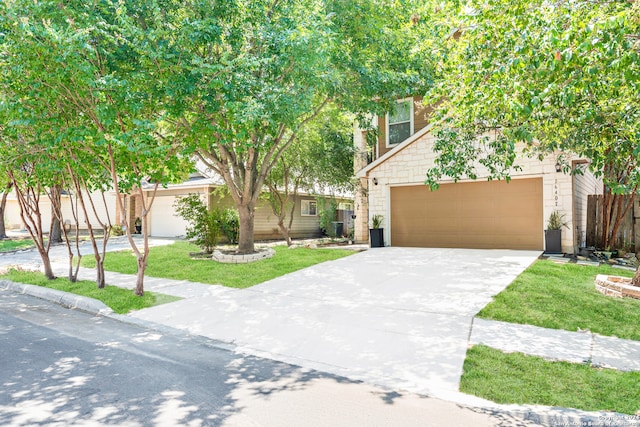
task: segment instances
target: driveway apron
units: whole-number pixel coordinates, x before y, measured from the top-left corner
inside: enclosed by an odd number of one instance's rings
[[[168,325],[211,338],[233,343],[242,351],[383,386],[442,397],[457,392],[473,316],[539,256],[539,252],[527,251],[410,248],[387,247],[372,249],[334,261],[327,262],[242,290],[215,286],[205,295],[135,312],[131,316]]]

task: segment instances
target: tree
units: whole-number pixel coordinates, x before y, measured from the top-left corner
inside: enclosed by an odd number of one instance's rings
[[[322,194],[348,191],[352,185],[354,148],[352,139],[353,135],[352,118],[339,111],[334,104],[320,115],[317,120],[310,124],[305,131],[280,158],[264,181],[269,191],[266,196],[278,221],[278,228],[289,246],[292,242],[290,235],[295,213],[295,199],[300,191],[316,194]]]
[[[429,93],[428,102],[439,102],[434,130],[436,136],[437,166],[427,173],[427,182],[435,187],[442,176],[475,178],[477,164],[487,167],[491,178],[509,178],[510,172],[517,167],[516,156],[520,146],[525,154],[539,157],[548,154],[573,153],[591,160],[590,168],[605,183],[604,228],[603,244],[607,245],[615,236],[620,219],[631,205],[624,205],[622,194],[637,195],[640,176],[640,2],[561,1],[552,3],[535,0],[512,2],[500,0],[463,6],[450,3],[440,16],[451,23],[453,36],[441,43],[438,52],[441,64],[434,89]],[[640,276],[636,274],[634,283],[640,283]]]
[[[143,280],[149,251],[147,227],[147,218],[158,187],[184,176],[185,157],[181,156],[180,128],[166,119],[168,101],[173,96],[162,83],[167,81],[166,76],[182,72],[157,61],[152,56],[166,47],[165,41],[171,38],[172,27],[166,24],[165,16],[177,7],[170,2],[144,3],[106,2],[91,4],[79,1],[61,3],[52,1],[33,2],[18,0],[6,4],[1,13],[3,66],[2,91],[11,95],[5,105],[10,131],[17,136],[27,132],[34,137],[26,139],[31,152],[46,152],[62,145],[83,159],[91,159],[93,177],[110,177],[122,223],[126,226],[128,238],[137,260],[138,274],[135,294],[143,295]],[[142,203],[143,247],[139,249],[132,237],[123,201],[124,196],[132,192],[139,194]],[[55,167],[60,167],[61,157]]]
[[[5,216],[8,195],[9,195],[12,189],[12,182],[9,180],[5,186],[1,196],[0,203],[0,239],[7,239],[8,237],[6,233]]]
[[[240,228],[238,251],[244,253],[254,252],[253,232],[255,207],[270,172],[309,124],[332,102],[357,113],[373,110],[395,98],[425,85],[431,68],[415,51],[417,32],[413,29],[411,17],[413,6],[409,1],[390,2],[379,0],[307,0],[299,1],[237,0],[211,4],[192,2],[184,9],[186,25],[178,27],[176,37],[181,47],[179,57],[184,60],[185,67],[180,88],[180,106],[188,110],[184,116],[191,129],[191,144],[200,160],[223,178],[239,212]]]
[[[52,202],[51,207],[52,226],[50,231],[49,238],[52,243],[63,243],[62,235],[63,231],[62,223],[60,207],[61,207],[61,198],[63,189],[61,185],[59,184],[51,187],[48,193],[50,198]]]

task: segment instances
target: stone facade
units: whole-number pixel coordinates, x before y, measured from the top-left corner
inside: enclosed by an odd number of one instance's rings
[[[436,155],[431,148],[433,144],[433,136],[426,127],[415,134],[392,151],[358,173],[358,177],[367,180],[369,210],[367,219],[369,222],[373,215],[380,214],[384,216],[385,242],[390,242],[391,233],[389,225],[390,211],[390,188],[395,186],[424,184],[426,171],[434,165]],[[562,248],[564,252],[573,253],[576,242],[574,218],[574,179],[570,173],[556,172],[556,156],[549,156],[541,161],[534,157],[520,156],[516,163],[522,170],[512,172],[512,179],[541,177],[543,181],[543,217],[546,222],[552,212],[556,210],[565,215],[569,228],[564,228],[562,235]],[[580,184],[585,188],[593,188],[597,191],[598,181],[587,175]],[[489,173],[484,167],[477,164],[478,181],[485,180]],[[364,227],[364,221],[358,221],[360,227]],[[442,183],[454,182],[451,180],[443,180]],[[578,159],[567,159],[571,162]],[[541,228],[540,233],[545,233]]]

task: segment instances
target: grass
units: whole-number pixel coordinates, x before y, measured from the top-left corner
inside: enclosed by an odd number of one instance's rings
[[[48,280],[42,273],[36,272],[16,270],[14,269],[1,276],[4,279],[16,282],[35,285],[68,292],[100,300],[117,313],[124,314],[133,310],[137,310],[179,300],[180,298],[158,293],[146,292],[143,297],[136,296],[132,290],[125,289],[112,286],[107,286],[102,289],[98,289],[95,282],[85,280],[76,282],[71,282],[65,278],[59,278],[52,280]]]
[[[640,341],[640,300],[626,298],[622,299],[605,296],[595,290],[594,279],[597,274],[605,274],[631,277],[634,272],[625,270],[612,268],[608,266],[596,267],[573,264],[557,264],[547,260],[539,260],[523,273],[478,314],[478,317],[520,324],[528,324],[547,328],[574,331],[587,329],[598,334]]]
[[[34,247],[34,242],[30,239],[4,239],[0,241],[0,252],[7,252],[29,248]]]
[[[462,392],[478,396],[498,403],[509,404],[533,404],[551,406],[569,407],[589,411],[605,410],[634,415],[640,408],[640,372],[621,372],[616,370],[595,368],[587,365],[564,362],[550,362],[538,357],[514,353],[507,354],[486,346],[478,345],[468,350],[460,386]]]
[[[248,264],[223,264],[207,259],[191,259],[190,254],[199,251],[198,247],[188,242],[179,241],[170,245],[151,248],[149,256],[146,274],[152,277],[191,281],[212,284],[220,284],[228,287],[239,288],[246,288],[300,269],[326,261],[333,260],[353,254],[353,250],[329,249],[315,249],[303,248],[289,249],[285,246],[278,246],[274,247],[276,253],[272,258]],[[106,256],[105,263],[106,270],[129,274],[136,274],[136,263],[131,251],[111,252]],[[87,258],[82,259],[82,265],[86,267],[95,267],[95,260]]]

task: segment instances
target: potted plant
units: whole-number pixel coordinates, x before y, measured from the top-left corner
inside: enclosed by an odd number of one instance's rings
[[[379,247],[384,247],[384,234],[383,236],[384,229],[381,227],[383,219],[382,215],[377,214],[372,217],[371,223],[372,227],[369,231],[370,231],[370,248]]]
[[[135,230],[136,230],[136,234],[141,234],[142,226],[142,222],[140,217],[137,217],[134,222]]]
[[[552,212],[548,220],[547,227],[545,231],[545,253],[562,253],[561,240],[561,233],[562,227],[568,227],[564,214],[560,214],[557,210]]]

